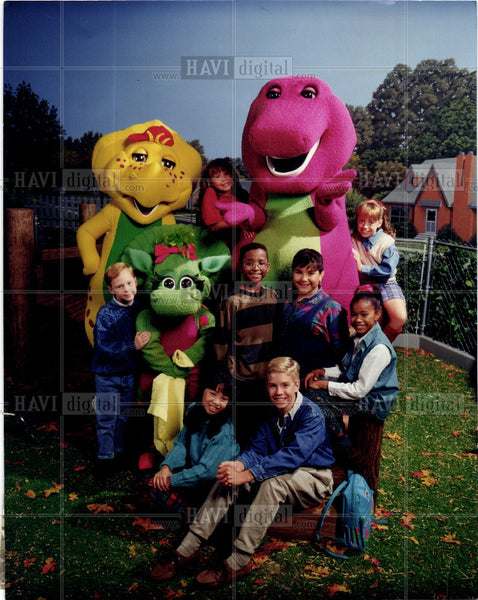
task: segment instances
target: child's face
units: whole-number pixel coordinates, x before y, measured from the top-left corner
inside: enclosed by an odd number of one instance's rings
[[[233,179],[231,174],[224,170],[215,171],[214,175],[211,175],[211,183],[214,188],[220,191],[224,192],[231,191],[233,184]]]
[[[117,301],[123,304],[129,304],[135,297],[137,290],[137,281],[135,277],[131,275],[127,269],[123,269],[118,276],[113,279],[110,286],[108,286],[110,293],[115,297]]]
[[[298,300],[308,297],[317,292],[321,285],[324,272],[320,272],[315,265],[311,264],[303,266],[296,266],[293,271],[293,284],[298,292]]]
[[[227,406],[229,399],[222,391],[222,388],[219,384],[215,390],[210,388],[206,388],[203,393],[202,400],[202,404],[207,414],[211,416],[219,413],[223,411]]]
[[[379,320],[381,315],[381,311],[375,311],[375,308],[370,300],[366,299],[360,299],[352,304],[350,310],[350,320],[352,326],[360,337],[362,337],[372,329]]]
[[[295,381],[290,375],[282,372],[272,372],[267,377],[267,388],[270,399],[280,414],[285,415],[293,406],[295,402],[297,393],[299,391],[300,383],[299,381]]]
[[[259,283],[268,273],[270,265],[269,265],[267,253],[262,249],[255,249],[246,251],[240,265],[240,270],[245,280],[255,283]]]
[[[373,236],[382,226],[383,220],[375,217],[371,217],[360,211],[357,216],[357,230],[359,234],[362,238],[369,238]]]

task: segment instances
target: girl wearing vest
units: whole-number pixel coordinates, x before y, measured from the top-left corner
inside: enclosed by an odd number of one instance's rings
[[[309,387],[307,394],[309,398],[316,401],[324,413],[332,441],[345,447],[343,429],[339,419],[344,415],[360,415],[385,420],[392,408],[399,391],[399,386],[396,371],[396,355],[392,345],[382,330],[379,323],[382,311],[382,305],[379,290],[366,283],[356,290],[350,306],[350,317],[351,323],[356,332],[353,338],[350,348],[339,367],[315,369],[305,377],[305,386]]]
[[[381,290],[383,306],[388,316],[388,321],[385,325],[383,331],[392,343],[402,329],[407,318],[407,314],[405,298],[401,289],[397,283],[395,275],[399,260],[399,256],[394,242],[395,232],[388,220],[385,207],[382,203],[375,200],[366,200],[359,205],[356,210],[357,215],[356,232],[352,237],[353,253],[356,261],[361,283],[372,283]]]

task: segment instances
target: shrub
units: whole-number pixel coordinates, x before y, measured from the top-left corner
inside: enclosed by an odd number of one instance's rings
[[[409,221],[404,221],[397,223],[393,223],[393,227],[395,228],[396,232],[396,236],[399,238],[407,238],[409,239],[414,238],[419,234],[413,222],[408,220]]]
[[[449,223],[441,228],[438,232],[436,237],[437,241],[450,242],[460,244],[465,244],[464,240],[456,233]]]

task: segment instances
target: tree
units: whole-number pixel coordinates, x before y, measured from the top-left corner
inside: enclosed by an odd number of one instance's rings
[[[95,145],[102,136],[102,134],[98,132],[88,131],[79,138],[74,139],[71,137],[66,138],[64,144],[64,166],[67,168],[91,168],[91,159]]]
[[[64,130],[58,118],[57,109],[46,101],[35,94],[28,83],[23,82],[14,90],[7,84],[4,90],[4,170],[6,181],[6,190],[8,194],[24,190],[31,187],[47,187],[59,183],[58,174],[61,162],[61,140]]]
[[[476,105],[470,97],[465,96],[451,102],[448,106],[444,106],[433,114],[430,120],[429,131],[410,142],[409,149],[409,157],[410,163],[419,163],[431,157],[436,158],[443,158],[455,156],[462,152],[472,152],[476,155]]]
[[[197,150],[201,157],[202,163],[203,166],[207,164],[208,160],[205,154],[205,151],[203,146],[198,139],[194,139],[194,140],[188,142],[188,144]]]

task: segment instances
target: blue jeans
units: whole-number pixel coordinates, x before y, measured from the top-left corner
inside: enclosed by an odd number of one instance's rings
[[[95,374],[96,398],[96,409],[98,452],[98,459],[112,459],[116,454],[125,451],[125,432],[128,419],[128,410],[134,399],[134,391],[135,379],[133,374],[112,376],[107,377]]]

